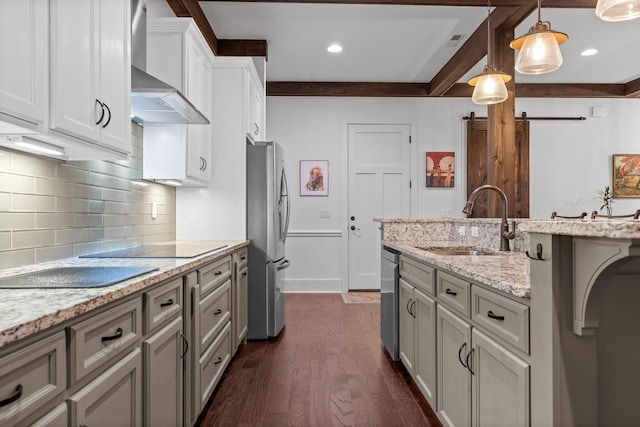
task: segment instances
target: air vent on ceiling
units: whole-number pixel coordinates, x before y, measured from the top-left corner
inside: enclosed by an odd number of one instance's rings
[[[457,46],[464,37],[464,34],[455,34],[451,36],[451,37],[447,42],[445,45],[450,47],[454,47]]]

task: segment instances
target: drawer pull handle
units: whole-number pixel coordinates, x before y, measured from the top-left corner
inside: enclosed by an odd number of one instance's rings
[[[169,299],[166,303],[162,303],[161,302],[160,307],[165,307],[170,306],[174,304],[174,300],[173,299]]]
[[[406,308],[409,314],[413,315],[413,313],[411,311],[411,306],[410,306],[412,302],[413,298],[410,298],[407,303],[406,306]]]
[[[214,313],[215,316],[216,314],[216,316],[222,313],[222,310],[221,309],[217,309]]]
[[[123,329],[121,328],[117,328],[116,333],[116,334],[112,336],[102,337],[101,340],[103,342],[109,341],[116,340],[122,337],[123,335]]]
[[[246,271],[242,273],[242,276],[247,276],[247,272]]]
[[[241,258],[240,256],[240,260],[246,260],[246,256],[242,256]]]
[[[222,274],[222,271],[218,271],[213,274],[216,276],[218,276]]]
[[[461,356],[462,352],[465,348],[467,344],[466,342],[464,343],[463,343],[459,350],[458,354],[458,358],[463,367],[468,368],[463,361]]]
[[[7,398],[1,401],[0,402],[0,407],[2,407],[12,403],[16,401],[21,398],[22,394],[23,388],[21,384],[18,384],[13,394]]]
[[[448,287],[445,291],[445,293],[449,295],[456,296],[457,294],[457,292],[453,291],[449,288]]]
[[[219,358],[215,361],[217,362],[214,362],[215,365],[220,364],[222,362],[222,358],[221,357],[217,357]]]
[[[492,319],[503,321],[506,318],[503,316],[495,315],[491,310],[487,312],[487,316]]]

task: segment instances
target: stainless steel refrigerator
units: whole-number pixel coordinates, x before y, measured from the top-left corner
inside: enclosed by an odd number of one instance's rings
[[[250,241],[249,249],[248,326],[247,339],[265,339],[277,336],[285,325],[285,299],[282,290],[284,282],[285,271],[289,266],[289,261],[285,256],[285,244],[290,215],[289,196],[282,147],[272,141],[255,143],[247,146],[247,237]]]

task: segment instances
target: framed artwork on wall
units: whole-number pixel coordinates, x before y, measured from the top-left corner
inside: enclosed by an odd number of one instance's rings
[[[455,156],[454,152],[426,152],[426,187],[437,187],[452,188],[455,184]]]
[[[300,196],[328,196],[329,172],[329,160],[300,160]]]
[[[613,169],[612,186],[613,198],[640,198],[640,154],[613,154]]]

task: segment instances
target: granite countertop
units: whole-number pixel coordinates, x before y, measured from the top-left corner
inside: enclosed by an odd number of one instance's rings
[[[534,220],[524,221],[519,224],[520,230],[529,233],[535,233],[561,235],[568,235],[580,237],[628,238],[633,239],[640,238],[640,221],[636,220],[629,220],[586,219],[582,220]]]
[[[411,241],[384,241],[383,244],[415,258],[426,262],[433,266],[447,270],[478,283],[484,284],[517,297],[530,298],[529,261],[523,252],[501,252],[497,255],[468,256],[464,255],[441,255],[417,248],[431,246],[440,247],[457,245],[446,241],[419,242]]]
[[[179,241],[180,245],[185,246],[192,242],[195,247],[207,243],[218,246],[227,244],[227,248],[190,258],[70,258],[0,271],[0,278],[58,267],[79,266],[151,266],[159,269],[106,287],[66,289],[0,289],[0,347],[59,324],[74,317],[168,279],[181,274],[229,254],[249,244],[248,240],[221,240],[219,241]]]

